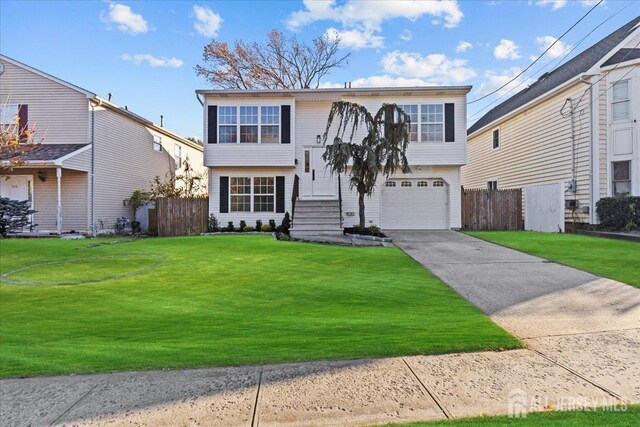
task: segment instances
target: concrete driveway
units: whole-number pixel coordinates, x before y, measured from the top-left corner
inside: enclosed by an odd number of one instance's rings
[[[585,272],[494,244],[454,231],[405,231],[388,233],[396,245],[508,330],[522,338],[529,338],[560,334],[596,332],[640,328],[640,289],[611,280],[601,278]]]

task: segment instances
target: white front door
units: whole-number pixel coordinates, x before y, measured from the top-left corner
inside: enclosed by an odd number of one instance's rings
[[[22,201],[27,200],[32,202],[31,195],[31,186],[32,176],[24,175],[8,175],[0,177],[0,196],[14,200]]]
[[[337,189],[335,178],[331,174],[322,157],[325,150],[324,147],[306,147],[304,155],[304,161],[302,193],[303,197],[320,198],[335,198]]]

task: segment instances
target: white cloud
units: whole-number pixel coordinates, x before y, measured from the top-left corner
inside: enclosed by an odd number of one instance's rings
[[[571,45],[567,45],[561,41],[557,41],[550,49],[546,54],[551,58],[556,58],[562,55],[566,50],[571,48]],[[535,41],[538,46],[540,51],[543,52],[557,40],[554,36],[545,35],[547,36],[543,36],[537,37]]]
[[[380,76],[372,76],[364,78],[359,78],[351,81],[351,87],[355,88],[358,87],[400,87],[423,86],[433,85],[437,83],[427,81],[423,79],[399,77],[394,77],[387,75],[382,75]],[[327,82],[320,85],[321,88],[340,88],[344,87],[344,84]]]
[[[584,7],[592,7],[596,5],[599,1],[600,0],[579,0],[580,4]],[[604,1],[603,0],[602,5],[606,5],[606,1]]]
[[[194,23],[194,28],[203,36],[212,38],[217,36],[223,20],[220,15],[214,12],[209,7],[195,5],[193,8],[196,20]]]
[[[536,5],[540,7],[545,7],[549,5],[551,6],[551,9],[555,11],[564,7],[567,5],[567,0],[537,0]]]
[[[507,84],[506,86],[498,91],[496,95],[502,95],[517,87],[519,88],[514,91],[522,90],[531,79],[526,79],[521,76],[516,79],[512,82],[508,84],[507,83],[522,71],[519,67],[512,67],[501,71],[489,70],[484,73],[485,80],[477,87],[475,95],[478,96],[482,96],[492,92],[503,85]]]
[[[134,54],[136,55],[123,54],[121,57],[122,60],[133,63],[139,65],[145,62],[152,67],[157,67],[178,68],[183,65],[183,61],[174,57],[171,58],[163,57],[158,58],[150,54]]]
[[[471,43],[467,41],[461,40],[458,44],[456,48],[456,52],[460,53],[464,52],[473,47]]]
[[[406,29],[400,34],[399,38],[405,41],[410,41],[413,39],[413,35],[411,30]]]
[[[131,7],[121,4],[115,3],[109,3],[109,10],[101,12],[100,17],[101,21],[110,24],[116,24],[119,30],[128,33],[136,35],[136,34],[145,33],[149,30],[148,24],[141,14],[135,13],[132,11]]]
[[[385,72],[407,78],[428,79],[435,84],[441,84],[462,83],[467,81],[476,76],[476,72],[471,68],[467,67],[467,61],[462,59],[451,59],[443,54],[433,54],[422,56],[418,53],[408,52],[394,51],[385,55],[381,62]]]
[[[518,59],[521,57],[519,53],[517,44],[513,41],[506,39],[501,39],[500,43],[494,48],[494,57],[500,60],[513,59],[513,60]]]
[[[382,48],[384,41],[384,37],[375,35],[370,31],[366,30],[362,31],[356,29],[350,30],[343,30],[341,31],[334,28],[330,28],[325,32],[325,37],[332,39],[339,37],[342,45],[344,47],[355,49],[370,48]]]
[[[365,45],[369,47],[380,47],[384,41],[384,37],[379,34],[382,30],[382,24],[386,21],[402,18],[414,21],[425,15],[441,18],[447,28],[458,26],[463,18],[463,14],[457,1],[436,1],[387,0],[383,1],[347,0],[339,6],[336,0],[315,1],[311,0],[304,0],[305,9],[296,11],[290,14],[285,22],[289,30],[296,31],[309,24],[320,21],[331,21],[340,23],[342,28],[341,32],[356,31],[368,37],[375,37],[375,41],[367,43],[354,42],[358,45]],[[354,39],[360,35],[353,34]]]

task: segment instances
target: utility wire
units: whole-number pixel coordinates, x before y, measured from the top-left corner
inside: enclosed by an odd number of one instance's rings
[[[597,6],[601,4],[605,0],[599,0],[597,4],[596,4],[585,14],[567,30],[558,38],[539,56],[521,72],[509,81],[497,89],[481,97],[474,100],[468,102],[467,104],[471,104],[477,102],[490,96],[496,93],[502,89],[522,75],[528,70],[536,63],[557,43],[570,31],[589,15]]]
[[[592,34],[599,28],[635,2],[635,0],[632,0],[613,14],[599,24],[583,37],[574,45],[569,47],[556,58],[539,68],[530,75],[534,77],[538,73],[554,63],[557,62],[557,63],[552,70],[547,73],[550,74],[554,72],[559,66],[564,65],[563,61],[576,49]],[[467,120],[472,120],[500,100],[527,82],[526,78],[505,93],[501,95],[481,109],[472,114]]]

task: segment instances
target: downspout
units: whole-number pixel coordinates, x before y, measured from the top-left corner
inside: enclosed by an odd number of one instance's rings
[[[90,189],[91,197],[90,228],[92,237],[96,237],[95,216],[95,151],[95,104],[91,103],[91,185]]]
[[[593,94],[594,85],[590,80],[593,76],[583,75],[580,80],[583,83],[589,85],[589,114],[589,144],[590,148],[589,177],[590,197],[589,216],[591,225],[597,223],[595,216],[596,192],[598,190],[598,186],[595,180],[595,161],[598,157],[598,147],[596,143],[597,139],[595,133],[594,120],[598,120],[594,115],[594,92]],[[595,110],[599,113],[599,108]]]

